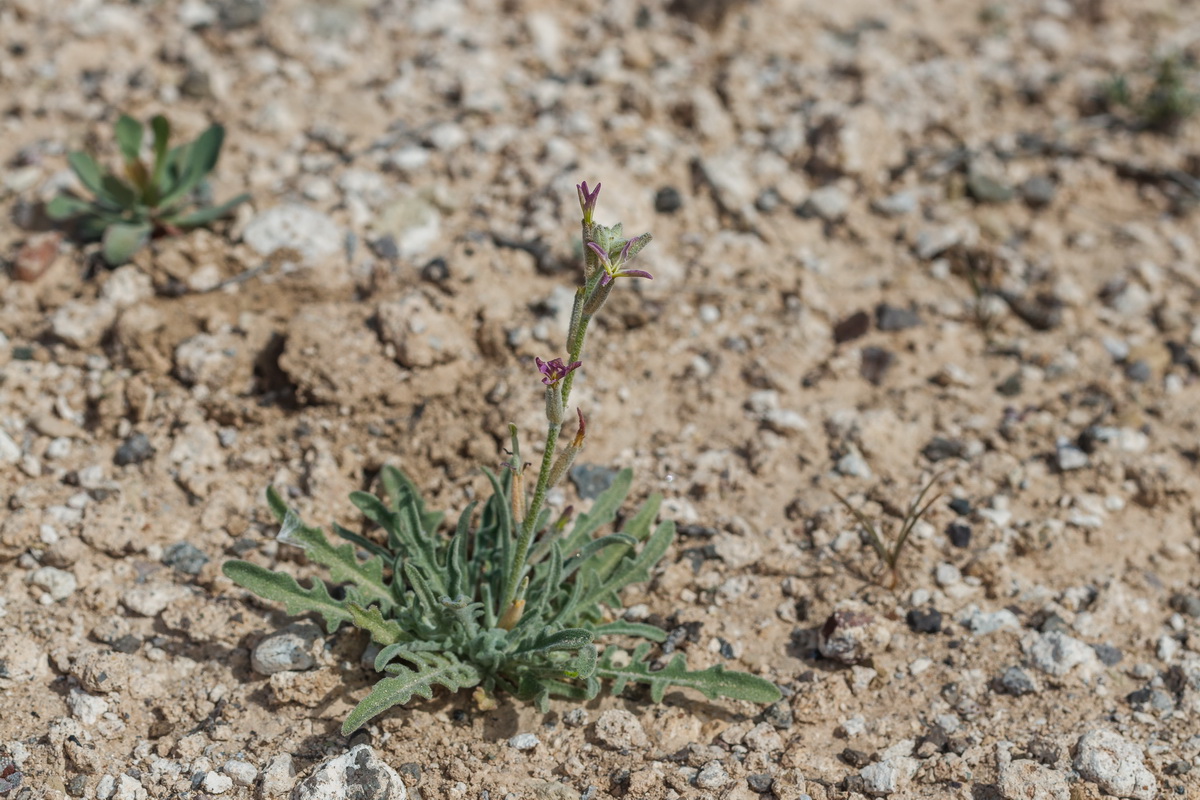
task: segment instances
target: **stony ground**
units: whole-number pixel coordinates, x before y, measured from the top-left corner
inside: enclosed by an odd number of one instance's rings
[[[1200,796],[1200,541],[1197,537],[1200,121],[1153,127],[1148,94],[1160,58],[1175,56],[1196,92],[1200,7],[1175,0],[982,3],[653,2],[185,0],[9,0],[0,4],[0,258],[0,654],[0,798],[335,798],[337,776],[355,775],[365,796],[440,798],[1064,798]],[[261,492],[273,483],[313,522],[359,525],[345,495],[369,488],[383,463],[399,464],[452,517],[486,487],[478,467],[499,462],[507,421],[536,432],[543,412],[532,357],[558,354],[578,265],[575,182],[602,180],[601,220],[656,234],[642,261],[656,279],[622,285],[594,336],[575,399],[589,414],[588,470],[551,501],[581,508],[614,467],[633,466],[638,496],[660,490],[683,532],[651,584],[626,594],[633,616],[663,625],[695,666],[723,663],[776,680],[787,697],[768,709],[673,692],[658,706],[639,693],[544,713],[510,700],[484,714],[465,695],[412,703],[347,742],[339,723],[369,685],[357,634],[322,637],[229,583],[219,565],[233,555],[311,576],[295,548],[278,544]],[[212,196],[252,195],[229,223],[153,244],[115,272],[46,221],[43,204],[73,182],[64,156],[83,147],[115,163],[111,127],[118,113],[165,114],[189,137],[216,120],[229,129]],[[893,584],[835,491],[893,536],[911,499],[931,480],[943,495],[914,528]],[[289,669],[265,676],[250,653],[288,622],[301,650]],[[1134,107],[1105,103],[1103,88],[1124,74]]]

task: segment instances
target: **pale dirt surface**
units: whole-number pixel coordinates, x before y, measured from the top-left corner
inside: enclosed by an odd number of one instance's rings
[[[157,797],[273,797],[256,770],[287,753],[300,773],[346,748],[339,722],[367,688],[360,637],[344,630],[317,649],[315,669],[264,677],[250,670],[250,649],[288,620],[221,577],[220,561],[235,555],[312,576],[293,548],[278,544],[261,493],[274,483],[312,523],[360,526],[345,496],[395,462],[452,518],[485,486],[478,467],[499,463],[508,420],[540,440],[541,398],[532,358],[560,356],[565,292],[578,279],[576,181],[603,181],[599,218],[656,234],[641,262],[655,281],[623,281],[591,338],[575,400],[589,416],[588,464],[635,468],[637,497],[659,490],[684,531],[651,584],[626,594],[639,615],[686,634],[679,646],[697,668],[719,662],[776,680],[788,698],[772,711],[675,692],[657,707],[641,694],[597,700],[580,720],[561,702],[547,715],[508,699],[484,714],[464,695],[414,703],[379,720],[364,738],[426,798],[862,797],[1099,797],[1104,792],[1074,749],[1089,730],[1116,732],[1141,755],[1161,797],[1199,795],[1200,657],[1197,441],[1200,249],[1191,176],[1200,167],[1200,120],[1170,136],[1130,129],[1091,102],[1099,84],[1120,72],[1142,76],[1156,53],[1200,54],[1200,6],[1181,2],[744,2],[719,21],[704,2],[671,14],[657,3],[268,1],[261,19],[236,28],[236,2],[0,1],[0,257],[9,258],[43,225],[38,206],[69,182],[64,153],[87,145],[111,164],[115,115],[165,113],[190,137],[214,120],[229,128],[213,196],[253,195],[231,223],[152,246],[114,273],[71,242],[37,281],[0,280],[0,746],[24,777],[4,798]],[[915,530],[894,591],[870,579],[877,561],[832,490],[894,529],[909,499],[935,474],[944,496]],[[259,255],[241,236],[264,211],[288,202],[311,208],[330,233],[308,254]],[[857,665],[821,657],[815,633],[837,606],[870,615]],[[599,714],[618,708],[637,718],[625,741],[597,730]],[[916,311],[918,326],[881,331],[877,304]],[[967,176],[992,178],[1017,195],[987,204]],[[933,607],[943,615],[940,633],[916,632],[905,617]],[[834,327],[861,310],[870,316],[863,335],[837,342]],[[222,780],[230,758],[250,764],[250,786]],[[998,682],[1011,666],[1025,670],[1016,695]],[[664,186],[680,192],[681,208],[655,202]],[[143,434],[142,460],[116,455]],[[531,751],[508,744],[518,732],[539,737]],[[950,524],[969,526],[970,541],[951,544]],[[970,276],[998,290],[977,303]],[[584,506],[570,485],[554,502]],[[1024,182],[1048,178],[1049,198]],[[246,281],[214,286],[267,263]]]

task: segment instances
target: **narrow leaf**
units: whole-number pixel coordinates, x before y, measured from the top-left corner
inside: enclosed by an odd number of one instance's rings
[[[709,699],[723,697],[763,704],[774,703],[782,696],[777,686],[763,678],[745,673],[726,670],[723,665],[716,665],[705,670],[687,671],[684,655],[677,653],[663,670],[651,671],[646,657],[652,645],[642,644],[636,648],[628,665],[616,666],[614,656],[622,650],[610,647],[606,649],[596,668],[595,676],[613,681],[612,693],[617,694],[631,681],[649,685],[653,702],[660,702],[668,688],[690,688],[700,692]]]
[[[592,629],[594,634],[598,637],[609,636],[628,636],[641,638],[656,642],[665,641],[667,634],[661,628],[651,625],[618,620],[607,624],[597,626]]]
[[[79,198],[64,194],[60,194],[52,199],[46,206],[46,213],[49,218],[56,221],[65,221],[86,213],[92,210],[92,204]]]
[[[115,126],[115,137],[119,148],[124,158],[128,163],[138,160],[143,136],[143,125],[132,117],[122,114],[118,119]]]
[[[243,193],[222,204],[199,209],[191,212],[170,217],[166,220],[175,226],[186,229],[202,226],[228,215],[236,206],[250,199],[250,194]]]
[[[152,175],[152,185],[157,195],[156,199],[162,195],[163,188],[161,184],[167,164],[167,156],[170,133],[170,125],[166,117],[160,114],[155,116],[150,122],[154,137],[154,163]]]
[[[68,164],[84,186],[94,193],[100,196],[104,191],[102,186],[103,174],[97,163],[89,154],[79,151],[68,154]]]
[[[127,262],[133,254],[147,242],[152,231],[151,225],[147,223],[117,223],[108,226],[104,231],[102,239],[102,248],[104,260],[111,266],[118,266]]]
[[[571,553],[577,550],[591,538],[593,533],[614,520],[617,512],[628,493],[632,482],[632,470],[627,468],[620,471],[613,481],[612,485],[597,498],[588,512],[580,515],[564,543],[564,552]]]

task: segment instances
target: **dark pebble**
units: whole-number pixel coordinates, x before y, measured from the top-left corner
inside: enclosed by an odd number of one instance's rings
[[[721,656],[726,659],[731,659],[735,657],[735,653],[731,643],[728,642],[722,638],[718,637],[718,641],[720,645],[720,649],[719,651]]]
[[[266,10],[266,0],[222,0],[217,4],[221,26],[231,30],[256,25],[262,18]]]
[[[1122,651],[1118,648],[1114,646],[1106,644],[1095,644],[1090,645],[1103,665],[1108,666],[1114,666],[1120,663],[1123,657]]]
[[[419,784],[422,776],[422,770],[420,764],[416,762],[406,762],[397,769],[398,773],[405,779],[406,786],[410,788]]]
[[[1066,634],[1069,630],[1067,623],[1062,617],[1055,613],[1051,613],[1037,626],[1040,633],[1052,633],[1057,632]]]
[[[575,486],[581,498],[586,499],[594,499],[610,487],[618,473],[616,469],[586,463],[573,466],[569,472],[570,480]]]
[[[921,325],[921,320],[918,314],[912,310],[889,305],[885,303],[877,306],[875,310],[876,327],[882,331],[900,331]]]
[[[133,634],[127,634],[117,639],[111,643],[112,648],[118,652],[125,654],[131,654],[137,651],[141,644],[141,639]]]
[[[1150,380],[1152,376],[1152,369],[1149,363],[1141,358],[1128,364],[1125,369],[1126,377],[1135,382],[1144,383]]]
[[[1177,760],[1168,765],[1164,769],[1164,775],[1173,776],[1183,775],[1192,771],[1193,767],[1189,761],[1183,760]]]
[[[1023,387],[1021,377],[1019,371],[1011,375],[999,384],[996,388],[997,393],[1006,397],[1011,397],[1021,394]]]
[[[437,257],[425,264],[421,271],[421,278],[428,283],[440,284],[444,283],[449,279],[450,275],[448,264],[444,258]]]
[[[998,692],[1018,697],[1037,692],[1037,688],[1030,677],[1023,669],[1014,666],[1009,668],[995,681],[994,688]]]
[[[861,356],[860,375],[873,385],[880,386],[896,360],[895,355],[890,351],[881,347],[869,346],[862,349]]]
[[[931,462],[937,462],[951,458],[964,458],[966,453],[966,445],[961,440],[939,437],[932,438],[922,449],[922,455]]]
[[[784,699],[776,702],[766,708],[763,713],[763,719],[777,729],[784,730],[790,729],[794,723],[794,714],[788,701]]]
[[[207,555],[190,543],[180,542],[167,547],[161,560],[164,564],[186,574],[197,575],[209,560]]]
[[[1135,710],[1172,711],[1175,706],[1174,698],[1169,694],[1159,689],[1145,687],[1128,694],[1125,699]]]
[[[368,240],[368,247],[374,255],[380,258],[390,260],[394,260],[398,259],[400,254],[396,241],[392,235],[388,234],[375,239]]]
[[[1061,757],[1061,751],[1059,745],[1052,741],[1038,737],[1033,739],[1028,743],[1027,748],[1029,754],[1032,759],[1046,766],[1052,767],[1056,766]]]
[[[972,507],[969,501],[964,498],[952,498],[948,504],[950,509],[960,516],[965,516],[971,514]],[[968,545],[969,543],[969,529],[968,531]],[[956,545],[959,546],[966,546],[964,545]]]
[[[973,170],[968,174],[967,183],[967,190],[973,199],[981,203],[1004,203],[1011,199],[1014,193],[1011,187],[985,174]]]
[[[1200,596],[1177,593],[1170,598],[1170,606],[1173,610],[1191,617],[1200,617]]]
[[[658,213],[671,214],[679,210],[682,205],[682,197],[679,191],[673,187],[668,186],[658,190],[655,197],[655,209]]]
[[[918,742],[918,749],[929,745],[936,752],[944,752],[948,744],[949,739],[943,728],[938,725],[934,725],[926,734],[922,736]]]
[[[68,782],[67,789],[68,794],[73,797],[81,797],[85,796],[87,787],[87,776],[82,774],[76,775]]]
[[[751,790],[761,794],[768,792],[771,788],[773,780],[769,773],[754,773],[747,776],[747,784]]]
[[[760,193],[755,201],[755,206],[757,210],[763,213],[770,213],[778,209],[783,202],[778,192],[774,189],[767,189]]]
[[[942,632],[943,616],[940,611],[931,608],[926,610],[913,609],[909,610],[906,616],[907,623],[911,630],[918,633],[935,634]]]
[[[863,751],[852,748],[844,748],[838,757],[845,763],[854,768],[861,768],[866,766],[871,763],[871,759],[869,755]]]
[[[870,315],[864,311],[859,311],[836,323],[833,329],[835,343],[841,344],[861,337],[869,331],[871,322]]]
[[[1031,177],[1021,184],[1020,191],[1022,198],[1031,208],[1042,208],[1051,204],[1056,196],[1056,186],[1053,180],[1047,176],[1040,175]]]
[[[152,457],[156,452],[146,435],[139,432],[131,435],[119,446],[114,456],[114,463],[119,466],[123,466],[142,463]]]

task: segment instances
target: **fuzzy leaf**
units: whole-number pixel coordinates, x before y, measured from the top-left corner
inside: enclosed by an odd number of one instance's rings
[[[46,213],[49,218],[56,221],[65,221],[89,212],[93,209],[92,204],[79,198],[64,194],[54,197],[46,206]]]
[[[628,636],[641,638],[656,642],[666,641],[667,633],[656,626],[620,620],[591,628],[596,637],[608,636]]]
[[[152,175],[152,186],[155,192],[161,197],[161,184],[167,164],[167,157],[170,132],[170,125],[167,119],[160,114],[151,119],[151,126],[154,137],[154,163]]]
[[[336,523],[332,523],[332,530],[341,538],[356,545],[364,550],[378,556],[386,561],[391,561],[392,555],[387,549],[373,541],[351,531]]]
[[[118,119],[115,125],[115,138],[122,155],[127,162],[138,160],[143,134],[143,128],[142,124],[130,116],[122,114]]]
[[[406,653],[403,657],[412,663],[416,670],[395,664],[386,668],[393,676],[380,680],[348,716],[342,727],[342,735],[348,735],[368,721],[394,706],[406,704],[414,694],[430,700],[435,685],[440,685],[453,692],[479,685],[483,675],[474,666],[461,662],[452,653],[425,653]]]
[[[709,699],[723,697],[763,704],[773,703],[782,697],[780,690],[772,682],[750,674],[726,670],[722,664],[704,670],[688,671],[684,655],[678,652],[662,670],[652,671],[646,657],[651,647],[648,643],[637,646],[628,665],[616,666],[615,655],[626,651],[611,647],[606,649],[596,668],[595,676],[613,681],[612,694],[619,694],[630,681],[649,685],[652,701],[661,702],[667,688],[690,688],[700,692]]]
[[[552,634],[541,636],[529,647],[521,650],[515,655],[524,656],[539,653],[545,653],[577,650],[593,642],[593,635],[590,631],[580,628],[562,630]]]
[[[102,250],[104,259],[110,266],[118,266],[127,262],[133,254],[147,242],[152,231],[152,226],[147,223],[115,223],[105,228],[102,239]]]
[[[223,565],[223,573],[237,584],[266,599],[284,603],[288,614],[293,616],[314,611],[322,616],[328,633],[333,633],[343,622],[352,622],[352,616],[339,602],[331,599],[325,582],[312,578],[312,588],[303,589],[293,577],[285,573],[272,571],[246,561],[230,560]]]
[[[662,500],[662,494],[654,493],[648,497],[641,509],[624,525],[624,532],[640,542],[645,540],[650,536],[653,523],[657,516]],[[632,548],[614,548],[606,552],[595,561],[596,573],[601,576],[607,576],[626,554],[630,553]]]
[[[564,553],[570,554],[578,550],[591,539],[593,533],[614,520],[617,512],[628,494],[632,483],[632,470],[627,468],[620,471],[609,488],[599,495],[588,512],[579,516],[572,530],[563,543]]]
[[[617,545],[621,545],[621,552],[625,552],[631,549],[638,541],[627,533],[616,533],[591,540],[581,548],[578,553],[566,561],[563,570],[563,577],[569,577],[582,565],[607,548]]]
[[[229,214],[236,206],[250,199],[250,194],[243,193],[221,204],[198,209],[188,213],[175,215],[164,220],[180,228],[188,229],[206,225]]]
[[[105,194],[102,184],[103,174],[97,162],[87,153],[76,151],[68,155],[68,164],[84,186],[98,196]]]
[[[623,559],[607,577],[597,575],[598,583],[590,587],[580,600],[578,612],[582,614],[591,614],[600,602],[616,607],[620,605],[619,590],[632,583],[648,581],[651,576],[651,571],[668,549],[675,533],[674,521],[663,521],[658,527],[639,553],[634,556]]]
[[[354,583],[372,603],[378,602],[385,611],[395,605],[391,590],[383,578],[383,560],[375,556],[362,563],[358,560],[353,545],[345,544],[335,547],[330,544],[321,529],[304,525],[294,511],[289,508],[277,539],[281,542],[301,547],[309,559],[327,567],[333,580],[338,583]]]
[[[217,162],[224,137],[224,128],[219,125],[213,125],[205,131],[194,141],[180,148],[175,148],[168,157],[179,171],[177,179],[171,187],[159,200],[159,208],[167,210],[187,197],[213,168]]]
[[[120,207],[126,209],[134,209],[139,203],[139,198],[135,189],[115,175],[107,174],[102,179],[102,194],[110,198]]]
[[[351,620],[355,626],[369,633],[371,640],[377,644],[385,646],[403,642],[411,639],[394,619],[384,619],[378,606],[372,606],[365,609],[355,603],[347,603],[345,607],[351,616]]]

